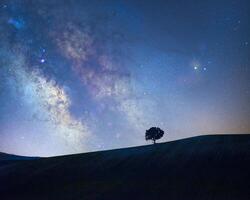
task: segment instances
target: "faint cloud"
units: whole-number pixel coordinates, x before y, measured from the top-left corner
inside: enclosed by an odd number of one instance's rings
[[[20,19],[11,18],[8,20],[8,24],[12,25],[13,26],[17,29],[21,29],[25,27],[25,21],[23,19],[19,18]]]

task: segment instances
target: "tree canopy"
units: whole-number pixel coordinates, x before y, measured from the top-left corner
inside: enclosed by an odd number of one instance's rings
[[[155,141],[161,138],[162,136],[163,138],[164,133],[165,132],[158,127],[151,127],[150,129],[146,130],[145,137],[146,140],[153,140],[154,145],[156,143]]]

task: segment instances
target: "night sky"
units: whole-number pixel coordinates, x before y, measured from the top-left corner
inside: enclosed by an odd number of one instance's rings
[[[0,151],[23,155],[49,156],[117,148],[147,144],[144,137],[145,130],[153,126],[158,126],[166,132],[161,142],[199,135],[230,133],[250,133],[250,2],[246,0],[216,0],[202,1],[194,0],[162,1],[116,0],[112,1],[82,0],[0,0]]]

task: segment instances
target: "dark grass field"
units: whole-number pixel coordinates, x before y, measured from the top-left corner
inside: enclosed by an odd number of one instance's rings
[[[122,149],[64,156],[47,158],[29,158],[14,156],[6,154],[0,154],[0,199],[23,199],[27,200],[54,199],[86,200],[90,199],[121,200],[146,200],[150,199],[155,200],[159,199],[174,200],[250,200],[250,135],[215,135],[213,136],[200,136],[166,143]]]

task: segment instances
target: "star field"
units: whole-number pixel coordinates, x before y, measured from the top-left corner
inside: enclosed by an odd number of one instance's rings
[[[106,1],[54,0],[5,0],[0,2],[0,151],[24,155],[48,156],[126,147],[145,144],[144,137],[145,130],[153,126],[158,126],[166,132],[165,141],[205,134],[242,133],[250,133],[250,69],[250,54],[249,43],[250,27],[249,22],[250,4],[247,0],[211,1],[136,1],[110,0]]]

